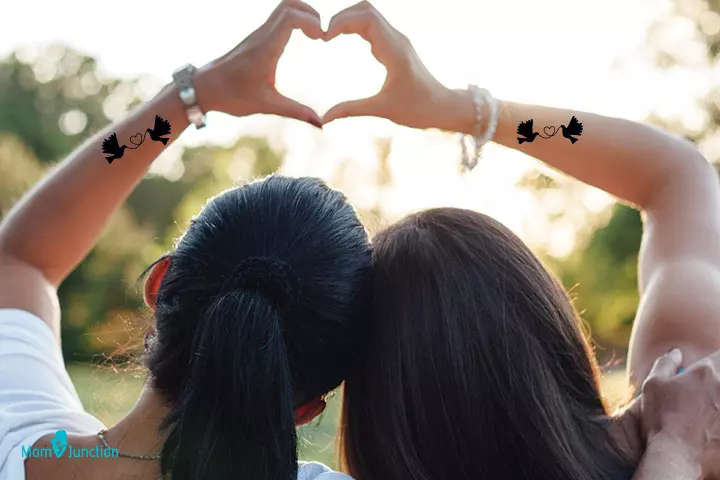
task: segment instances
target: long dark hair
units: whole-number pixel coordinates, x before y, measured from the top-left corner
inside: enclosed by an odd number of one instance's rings
[[[515,479],[572,480],[631,479],[635,467],[621,452],[611,434],[611,421],[599,389],[597,365],[566,293],[521,240],[496,220],[469,210],[437,209],[414,214],[379,234],[374,241],[375,255],[371,347],[345,383],[341,447],[342,462],[351,475],[363,480],[440,480]]]
[[[365,230],[343,195],[312,178],[293,179],[276,176],[225,192],[209,201],[169,254],[170,266],[160,286],[156,303],[155,330],[146,347],[146,361],[153,387],[167,399],[172,408],[161,428],[168,435],[162,451],[161,469],[164,476],[170,474],[174,480],[245,479],[295,480],[297,469],[297,451],[293,409],[336,388],[345,377],[366,337],[363,313],[371,264],[371,247]]]

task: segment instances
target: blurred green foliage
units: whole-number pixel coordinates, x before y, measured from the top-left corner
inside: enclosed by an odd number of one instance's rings
[[[161,175],[149,175],[132,194],[126,204],[115,216],[95,248],[61,286],[59,293],[63,316],[63,348],[66,359],[82,361],[127,345],[129,340],[141,337],[143,326],[141,293],[135,282],[144,269],[170,247],[187,222],[210,197],[233,185],[239,174],[246,178],[266,175],[277,170],[282,162],[282,152],[273,151],[264,138],[242,138],[232,147],[203,146],[184,150],[181,160],[183,175],[173,181]],[[98,68],[95,60],[69,48],[53,45],[39,52],[34,59],[21,59],[14,53],[0,63],[0,215],[4,215],[27,189],[33,185],[50,166],[67,155],[85,139],[103,128],[115,117],[122,115],[138,103],[142,92],[140,80],[107,79]]]
[[[601,347],[614,347],[607,355],[598,353],[601,358],[611,354],[614,349],[622,351],[627,347],[631,329],[639,299],[637,288],[637,265],[642,229],[642,224],[639,212],[626,206],[617,204],[612,207],[612,214],[607,225],[596,230],[592,236],[584,241],[584,245],[559,263],[557,270],[564,285],[568,288],[578,310],[589,325],[596,343]]]

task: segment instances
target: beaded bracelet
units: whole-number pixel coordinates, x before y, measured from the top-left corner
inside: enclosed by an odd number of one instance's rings
[[[485,144],[492,139],[496,130],[498,122],[498,114],[499,106],[497,101],[490,93],[487,89],[479,88],[475,85],[470,85],[469,90],[471,91],[476,108],[476,135],[471,136],[474,151],[471,156],[467,144],[467,135],[461,135],[462,160],[463,171],[470,171],[476,167]],[[487,126],[484,132],[480,131],[483,121],[484,112],[486,105],[488,112],[488,119]]]

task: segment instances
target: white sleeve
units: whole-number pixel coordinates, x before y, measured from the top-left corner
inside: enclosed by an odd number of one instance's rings
[[[93,434],[104,428],[103,424],[85,411],[64,365],[61,349],[50,328],[41,319],[30,313],[16,309],[0,309],[0,480],[16,480],[25,478],[21,446],[28,447],[44,435],[63,429],[72,434]]]
[[[345,474],[333,471],[323,464],[318,462],[299,462],[298,475],[298,480],[353,480],[353,478]]]

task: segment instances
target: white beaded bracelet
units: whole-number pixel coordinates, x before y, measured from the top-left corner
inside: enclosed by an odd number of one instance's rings
[[[467,144],[467,135],[461,135],[462,160],[463,171],[469,171],[474,169],[477,165],[485,144],[492,139],[496,130],[498,122],[498,114],[499,106],[497,101],[490,93],[487,89],[479,88],[475,85],[470,85],[469,90],[471,91],[476,108],[476,135],[471,136],[473,143],[474,151],[471,156]],[[483,132],[478,131],[481,127],[484,114],[483,110],[487,107],[489,117],[486,130]]]

